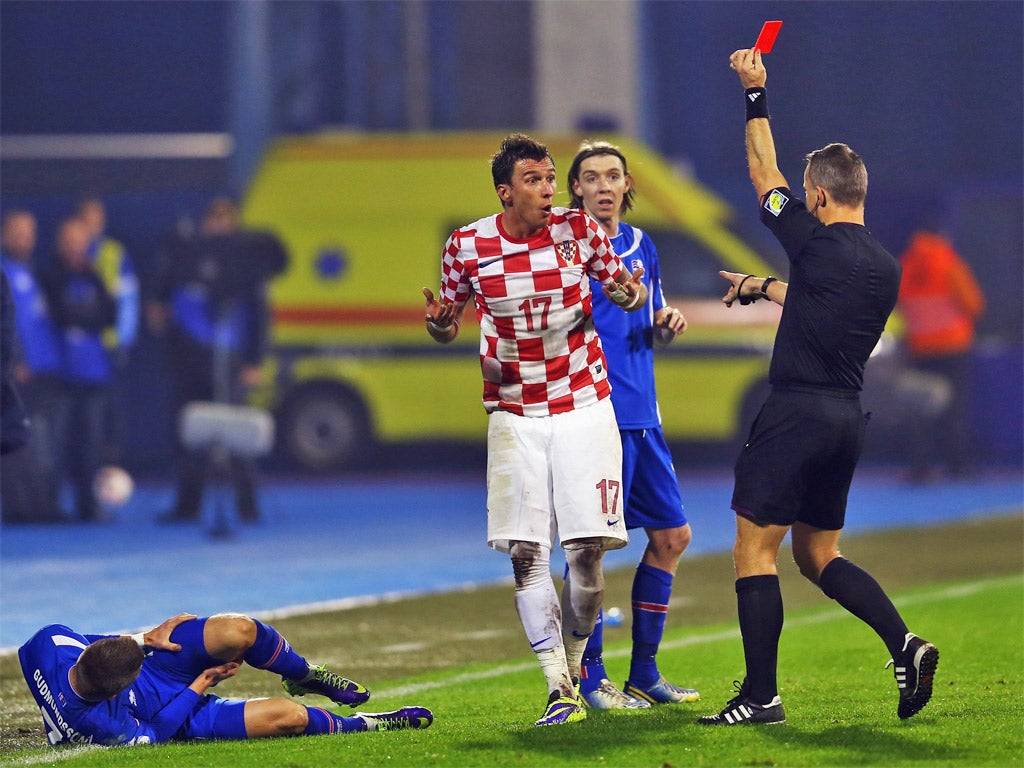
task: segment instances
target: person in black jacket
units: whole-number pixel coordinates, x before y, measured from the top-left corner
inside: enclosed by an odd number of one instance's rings
[[[178,239],[169,247],[157,294],[159,300],[146,311],[154,332],[167,332],[175,412],[179,413],[192,401],[241,403],[247,389],[262,382],[261,364],[267,347],[270,318],[266,297],[266,282],[285,268],[287,255],[278,239],[270,233],[241,228],[238,207],[227,198],[215,198],[208,207],[197,235]],[[178,485],[175,506],[159,518],[160,522],[191,522],[200,520],[203,494],[209,472],[215,464],[208,450],[191,450],[178,435]],[[231,455],[229,471],[235,490],[237,513],[245,523],[259,520],[252,460]]]
[[[54,420],[54,449],[60,452],[58,476],[68,476],[74,484],[76,514],[80,521],[98,521],[105,518],[106,512],[98,503],[93,490],[94,481],[103,463],[106,438],[106,421],[112,389],[114,370],[112,358],[103,341],[103,333],[116,323],[117,304],[88,258],[89,228],[81,219],[72,217],[60,223],[57,240],[57,258],[54,264],[39,276],[59,338],[60,367],[58,400]]]

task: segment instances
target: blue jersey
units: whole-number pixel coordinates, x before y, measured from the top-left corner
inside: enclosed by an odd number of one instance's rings
[[[128,688],[112,698],[99,702],[86,701],[77,695],[69,682],[69,672],[86,646],[107,635],[82,635],[64,625],[54,624],[41,629],[19,649],[19,657],[25,678],[42,715],[49,743],[90,743],[113,746],[165,742],[175,735],[203,697],[187,688],[188,682],[174,686],[161,685],[144,665],[138,679]]]
[[[593,318],[607,358],[608,376],[612,386],[611,398],[620,430],[646,429],[660,426],[654,374],[653,331],[653,314],[664,306],[657,252],[652,240],[641,230],[620,221],[618,233],[610,242],[630,273],[642,266],[645,271],[642,279],[648,289],[649,297],[647,304],[639,311],[628,313],[613,304],[604,294],[600,286],[592,282]]]
[[[61,368],[61,355],[57,332],[50,316],[45,295],[30,268],[21,262],[3,255],[0,263],[7,276],[15,304],[16,316],[15,324],[25,363],[33,374],[55,373]]]

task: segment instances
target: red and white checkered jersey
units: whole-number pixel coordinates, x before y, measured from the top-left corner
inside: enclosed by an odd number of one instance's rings
[[[561,413],[595,403],[610,394],[605,357],[592,320],[589,276],[605,284],[614,281],[624,268],[605,234],[591,217],[579,210],[554,208],[549,226],[543,232],[525,241],[512,238],[502,229],[501,214],[492,215],[453,232],[443,250],[441,299],[451,302],[465,302],[473,295],[481,330],[480,357],[484,383],[483,403],[488,412],[501,409],[523,416],[535,417]]]

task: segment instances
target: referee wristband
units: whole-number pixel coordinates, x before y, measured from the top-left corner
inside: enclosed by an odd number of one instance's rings
[[[760,292],[762,297],[770,300],[770,297],[768,295],[767,290],[769,286],[772,282],[776,282],[778,280],[773,276],[769,276],[765,278],[762,284]]]
[[[746,296],[742,296],[742,290],[746,281],[755,276],[751,274],[747,274],[740,282],[736,290],[736,296],[741,305],[745,306],[755,302],[761,297],[757,294],[750,294]]]
[[[769,119],[766,91],[765,87],[756,87],[746,89],[744,94],[746,109],[746,121],[758,118],[762,118]]]

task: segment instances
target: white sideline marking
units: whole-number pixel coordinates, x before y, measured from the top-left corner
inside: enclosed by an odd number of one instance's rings
[[[475,682],[535,669],[536,661],[508,664],[480,671],[460,673],[445,680],[417,683],[377,692],[379,696],[406,696],[459,684]],[[1020,583],[1024,576],[1013,576],[988,579],[948,587],[937,591],[912,595],[894,599],[894,604],[901,606],[929,603],[976,594],[983,591]],[[695,635],[661,643],[660,650],[672,650],[701,644],[712,643],[740,638],[739,628]],[[843,609],[829,609],[814,614],[786,620],[786,627],[805,626],[832,621],[852,615]],[[604,652],[604,658],[616,658],[629,656],[632,650],[627,647]]]
[[[91,745],[64,746],[58,749],[48,749],[45,753],[25,756],[5,764],[12,766],[26,766],[42,764],[49,764],[77,757],[89,751],[103,749],[103,746]]]

